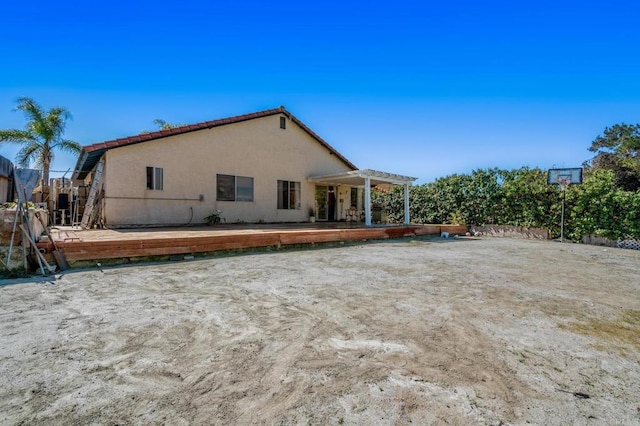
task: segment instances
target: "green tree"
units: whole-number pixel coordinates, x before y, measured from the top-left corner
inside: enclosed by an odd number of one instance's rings
[[[463,219],[462,223],[479,225],[486,224],[495,224],[501,204],[502,190],[500,183],[501,179],[500,171],[496,168],[490,169],[478,169],[473,171],[465,188],[464,196],[457,216]]]
[[[182,126],[185,124],[176,124],[168,122],[162,119],[157,118],[153,120],[153,122],[158,128],[158,130],[166,130]]]
[[[560,215],[560,203],[561,197],[558,188],[547,184],[547,172],[538,168],[523,167],[515,170],[501,170],[500,174],[502,178],[501,190],[501,200],[499,204],[498,220],[494,223],[530,227],[542,227],[559,231]]]
[[[613,240],[629,238],[640,238],[640,192],[624,190],[615,186],[616,176],[612,170],[600,169],[586,173],[583,184],[575,186],[567,195],[573,206],[569,213],[571,220],[568,226],[568,233],[574,239],[578,240],[587,235],[595,235],[608,238]]]
[[[159,118],[157,118],[153,120],[153,122],[157,127],[158,128],[152,131],[154,131],[168,130],[171,129],[178,127],[184,126],[186,124],[177,124],[171,123]],[[139,133],[142,134],[150,133],[151,131],[145,130],[144,130]]]
[[[585,163],[585,166],[597,169],[604,169],[613,170],[615,177],[615,186],[630,191],[634,191],[640,189],[640,124],[630,125],[624,123],[605,128],[604,135],[599,135],[592,143],[589,150],[597,154],[591,160]]]
[[[67,120],[71,119],[71,113],[64,107],[54,107],[46,111],[32,99],[27,97],[17,98],[17,105],[16,110],[22,110],[27,120],[24,130],[12,129],[0,130],[0,142],[17,144],[22,146],[16,157],[16,161],[19,166],[29,168],[33,162],[42,172],[42,187],[45,194],[49,193],[49,175],[50,167],[54,159],[54,151],[59,150],[74,153],[81,153],[81,146],[77,142],[63,138]]]

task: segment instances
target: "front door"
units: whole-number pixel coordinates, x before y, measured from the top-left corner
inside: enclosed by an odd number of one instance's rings
[[[332,221],[336,220],[336,201],[335,186],[316,186],[316,204],[318,208],[317,216],[317,220],[322,221]]]

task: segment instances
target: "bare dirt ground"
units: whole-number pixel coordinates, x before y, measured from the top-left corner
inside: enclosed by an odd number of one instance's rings
[[[524,240],[464,239],[411,239],[295,251],[270,252],[166,264],[152,264],[69,272],[54,282],[34,282],[0,286],[0,424],[30,424],[491,424],[549,424],[604,425],[640,423],[640,251]]]

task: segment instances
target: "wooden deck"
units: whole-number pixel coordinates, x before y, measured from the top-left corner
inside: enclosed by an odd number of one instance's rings
[[[86,261],[179,255],[187,255],[230,250],[269,247],[279,248],[283,246],[323,243],[375,240],[423,235],[439,235],[443,230],[451,235],[464,234],[467,230],[466,226],[450,225],[425,225],[361,227],[340,223],[317,224],[260,225],[223,225],[211,227],[195,227],[93,230],[76,230],[69,228],[53,228],[51,234],[58,248],[62,250],[71,265]],[[38,243],[38,247],[50,253],[53,247],[50,241],[45,238]]]

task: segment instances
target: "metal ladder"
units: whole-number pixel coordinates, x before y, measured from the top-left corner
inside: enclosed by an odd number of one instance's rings
[[[102,177],[104,165],[104,156],[97,164],[91,184],[89,193],[80,225],[82,229],[87,229],[93,222],[97,198],[102,185]]]

